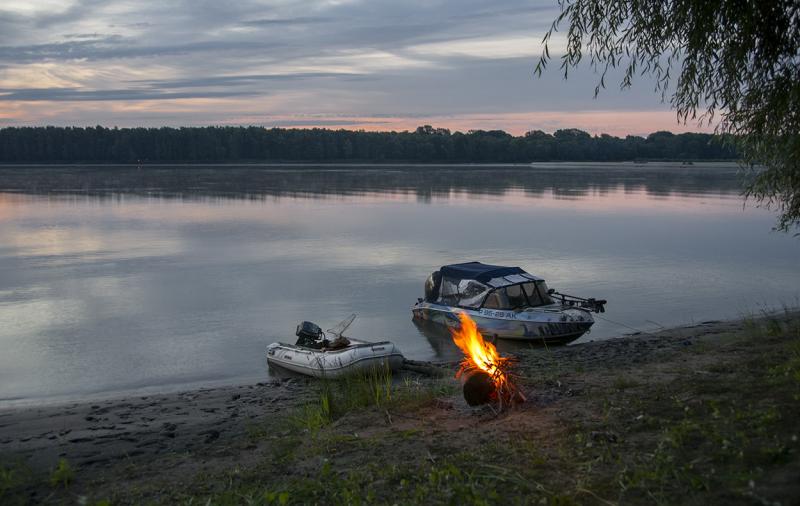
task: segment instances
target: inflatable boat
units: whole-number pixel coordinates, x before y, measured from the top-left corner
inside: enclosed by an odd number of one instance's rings
[[[267,346],[267,361],[270,367],[278,367],[297,373],[319,378],[336,379],[347,375],[363,373],[373,370],[397,370],[403,365],[404,357],[394,344],[388,341],[372,342],[343,337],[342,332],[356,319],[354,314],[348,319],[341,323],[336,330],[328,330],[328,335],[337,339],[329,341],[319,327],[310,322],[302,322],[297,328],[298,343],[294,344],[276,342]]]
[[[357,340],[351,338],[348,347],[332,350],[320,350],[282,343],[271,343],[267,349],[267,360],[270,366],[278,366],[294,372],[320,378],[324,377],[334,379],[345,375],[366,372],[372,369],[379,369],[386,368],[393,371],[399,369],[403,363],[403,356],[393,343],[387,341],[374,343]]]

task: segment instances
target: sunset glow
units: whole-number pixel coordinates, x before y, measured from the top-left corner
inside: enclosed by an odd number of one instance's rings
[[[456,131],[501,129],[517,135],[536,129],[551,132],[561,128],[580,128],[593,134],[640,135],[659,130],[709,131],[696,124],[679,124],[674,112],[652,93],[652,83],[644,78],[628,91],[611,84],[596,101],[592,92],[599,77],[586,67],[565,81],[556,68],[537,79],[532,72],[542,48],[540,39],[558,11],[556,2],[509,2],[490,8],[483,4],[457,3],[326,2],[313,0],[283,5],[251,0],[226,7],[182,5],[149,1],[129,3],[116,0],[96,5],[78,1],[52,0],[45,2],[5,2],[0,8],[0,126],[36,125],[121,126],[260,125],[264,127],[358,129],[374,131],[411,130],[424,123]],[[556,37],[550,49],[557,53],[564,40]]]

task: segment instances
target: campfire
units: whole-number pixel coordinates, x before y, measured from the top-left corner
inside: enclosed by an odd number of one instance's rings
[[[461,349],[465,356],[456,375],[462,381],[464,398],[470,406],[492,403],[496,404],[501,410],[516,403],[525,401],[525,397],[514,384],[511,372],[514,360],[510,358],[500,356],[495,346],[490,342],[486,342],[478,330],[474,321],[465,313],[459,313],[460,329],[451,329],[451,334],[456,345]]]

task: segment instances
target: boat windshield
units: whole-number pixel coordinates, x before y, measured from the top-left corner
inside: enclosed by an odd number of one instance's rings
[[[554,303],[547,293],[548,289],[544,281],[529,282],[511,285],[493,290],[486,298],[483,304],[483,308],[493,309],[512,310],[523,309],[527,307],[535,307]]]
[[[459,280],[443,277],[438,302],[452,306],[458,306],[470,308],[479,308],[484,299],[491,288],[475,280],[471,280],[465,279]]]
[[[548,305],[553,304],[553,300],[548,293],[548,288],[545,281],[536,281],[535,284],[536,291],[531,290],[533,283],[526,283],[526,291],[529,300],[532,307],[543,305]]]

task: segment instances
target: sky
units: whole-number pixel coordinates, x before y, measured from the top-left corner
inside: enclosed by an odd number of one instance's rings
[[[45,125],[161,126],[258,125],[269,127],[311,127],[409,131],[424,123],[453,130],[502,129],[517,135],[535,129],[551,132],[561,128],[580,128],[595,134],[640,135],[659,130],[708,131],[695,124],[679,124],[676,115],[653,90],[653,81],[641,77],[631,89],[621,90],[613,82],[594,99],[594,88],[600,78],[587,66],[579,68],[565,80],[556,63],[539,79],[533,71],[542,51],[541,38],[560,11],[557,0],[505,1],[443,0],[305,0],[283,1],[241,0],[226,2],[215,0],[1,0],[0,5],[0,126]],[[557,58],[564,40],[559,33],[551,45],[551,54]]]

